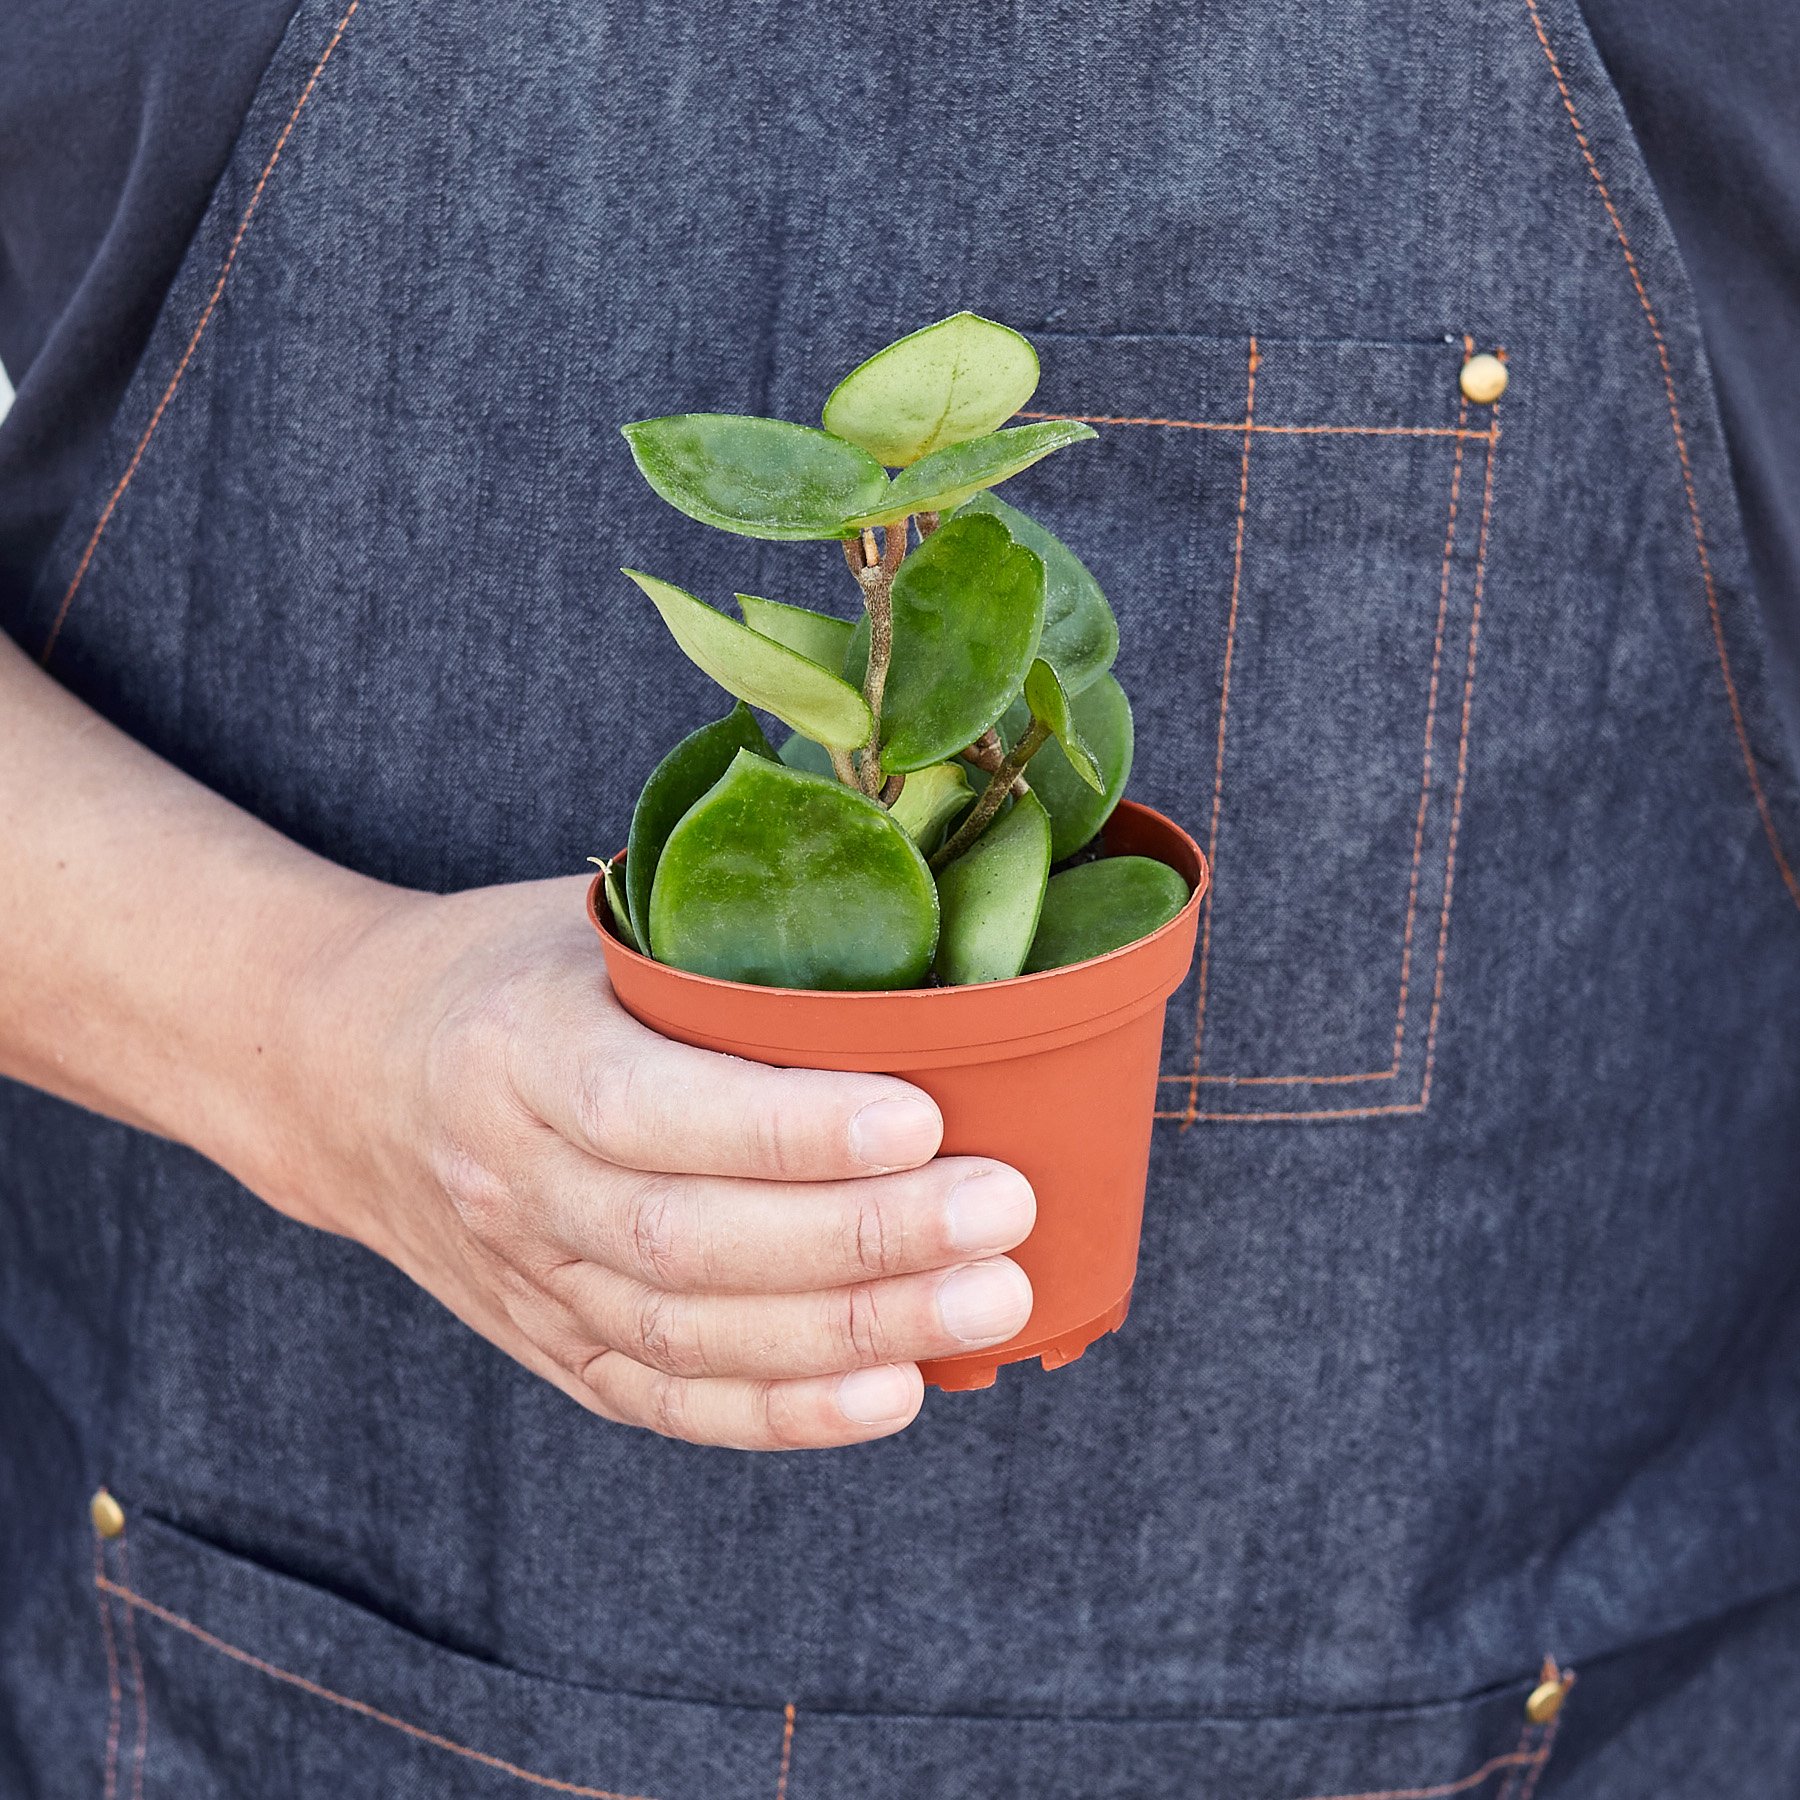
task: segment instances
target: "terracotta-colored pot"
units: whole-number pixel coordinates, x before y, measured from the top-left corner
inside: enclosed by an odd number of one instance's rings
[[[772,1064],[896,1074],[931,1094],[942,1112],[945,1154],[991,1156],[1023,1171],[1037,1194],[1037,1221],[1028,1239],[1010,1253],[1033,1282],[1034,1306],[1024,1330],[1002,1346],[922,1364],[925,1381],[946,1390],[991,1386],[1001,1364],[1037,1357],[1048,1370],[1068,1363],[1126,1318],[1135,1271],[1157,1088],[1164,1004],[1188,971],[1208,875],[1204,856],[1190,836],[1157,812],[1129,801],[1120,803],[1103,835],[1112,853],[1148,855],[1175,867],[1191,884],[1191,898],[1177,917],[1146,938],[1100,958],[1039,974],[980,985],[878,992],[816,992],[726,982],[673,969],[629,949],[611,930],[598,877],[587,898],[615,992],[629,1012],[656,1031],[690,1044]]]

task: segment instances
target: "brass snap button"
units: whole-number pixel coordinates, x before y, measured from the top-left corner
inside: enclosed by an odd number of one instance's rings
[[[1479,405],[1490,405],[1497,401],[1505,391],[1509,378],[1507,366],[1499,357],[1487,352],[1469,357],[1462,366],[1459,379],[1462,393],[1469,402]]]
[[[125,1514],[119,1502],[103,1487],[95,1492],[90,1502],[90,1517],[94,1528],[102,1539],[116,1539],[124,1533],[126,1526]]]
[[[1542,1725],[1552,1722],[1559,1715],[1567,1693],[1567,1683],[1559,1676],[1547,1676],[1528,1696],[1525,1705],[1526,1718],[1533,1724]]]

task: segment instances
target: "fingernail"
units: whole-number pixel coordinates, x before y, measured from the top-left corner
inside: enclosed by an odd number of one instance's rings
[[[951,1192],[948,1203],[948,1236],[953,1247],[967,1253],[989,1253],[1013,1248],[1029,1233],[1035,1218],[1035,1198],[1031,1186],[1021,1174],[1009,1168],[994,1168],[960,1182]]]
[[[892,1097],[868,1104],[853,1117],[848,1128],[852,1154],[867,1167],[876,1170],[911,1168],[929,1160],[935,1154],[941,1137],[941,1121],[936,1108],[927,1100],[905,1097]]]
[[[915,1407],[916,1384],[906,1370],[892,1365],[855,1370],[845,1375],[837,1386],[837,1403],[845,1417],[858,1424],[881,1424],[909,1416]]]
[[[1026,1323],[1031,1303],[1030,1284],[1022,1270],[1010,1262],[992,1261],[955,1270],[942,1281],[937,1292],[941,1322],[952,1335],[971,1345],[999,1342],[1011,1337]]]

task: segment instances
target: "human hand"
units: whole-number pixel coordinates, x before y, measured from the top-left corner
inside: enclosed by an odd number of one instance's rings
[[[582,908],[582,877],[435,896],[396,892],[349,941],[317,960],[310,994],[294,1002],[295,1031],[281,1111],[298,1123],[236,1171],[283,1211],[356,1238],[387,1258],[505,1352],[602,1416],[694,1442],[771,1450],[840,1445],[888,1435],[911,1423],[923,1398],[916,1362],[1002,1342],[1023,1327],[1032,1303],[1028,1278],[1004,1256],[1033,1226],[1036,1201],[1018,1172],[982,1158],[936,1158],[942,1123],[930,1098],[894,1077],[771,1068],[677,1044],[636,1023],[614,999]]]

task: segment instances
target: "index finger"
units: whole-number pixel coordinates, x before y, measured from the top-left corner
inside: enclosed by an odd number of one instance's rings
[[[917,1167],[936,1155],[942,1140],[942,1116],[928,1094],[893,1076],[774,1067],[677,1043],[636,1022],[612,1001],[604,1014],[558,1035],[558,1043],[515,1044],[512,1075],[518,1097],[546,1124],[578,1148],[609,1162],[643,1171],[799,1181],[832,1180]]]

